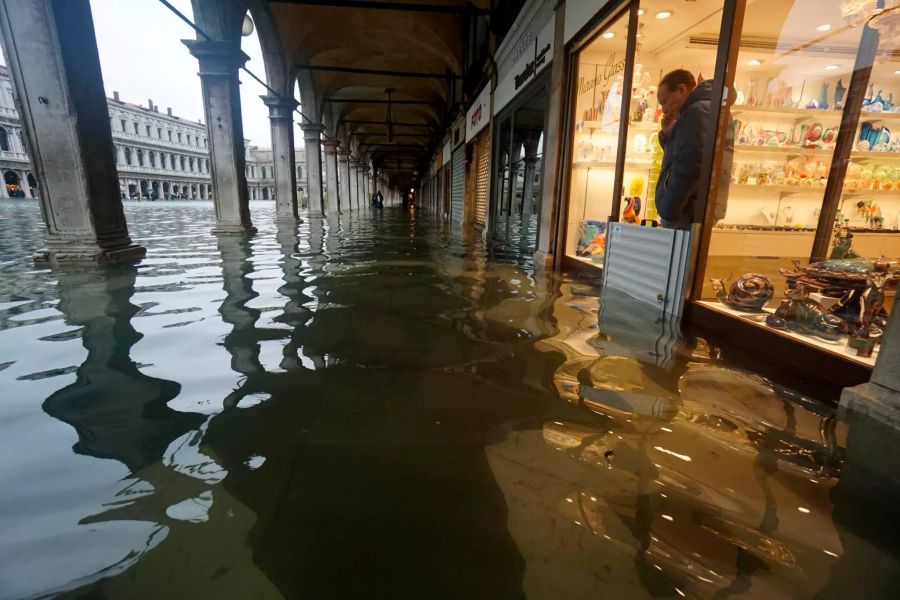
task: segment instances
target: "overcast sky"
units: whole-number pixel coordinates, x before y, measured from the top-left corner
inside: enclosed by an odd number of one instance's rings
[[[149,98],[159,105],[161,113],[171,106],[175,115],[196,121],[204,118],[197,60],[191,56],[180,40],[195,37],[194,31],[157,0],[91,0],[103,77],[107,96],[112,97],[114,90],[119,92],[121,100],[146,106]],[[270,147],[270,133],[267,109],[259,98],[267,90],[241,71],[241,98],[244,134],[255,146]],[[265,81],[265,73],[256,31],[242,40],[242,50],[251,57],[246,66]],[[172,4],[191,19],[190,0],[170,0]]]

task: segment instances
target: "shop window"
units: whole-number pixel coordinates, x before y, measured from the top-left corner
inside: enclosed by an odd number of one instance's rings
[[[740,41],[733,78],[727,82],[733,92],[718,144],[725,149],[717,159],[719,175],[712,184],[718,190],[707,211],[708,247],[704,270],[695,285],[695,294],[704,306],[825,350],[873,364],[875,343],[893,305],[898,267],[890,258],[900,256],[900,144],[889,132],[900,125],[900,112],[894,109],[893,96],[900,98],[898,68],[890,35],[879,43],[878,31],[863,26],[862,14],[853,17],[853,7],[838,0],[760,0],[747,6],[743,21],[735,25]],[[854,131],[853,136],[838,136],[839,131]]]
[[[565,251],[567,256],[602,265],[607,224],[612,215],[615,192],[615,172],[625,81],[626,50],[629,15],[627,10],[595,35],[578,54],[573,118],[574,134],[572,141],[572,166],[569,184]],[[656,111],[655,106],[648,110]]]

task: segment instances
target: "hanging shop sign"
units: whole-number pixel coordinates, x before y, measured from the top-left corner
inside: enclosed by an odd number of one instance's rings
[[[466,143],[470,142],[490,121],[490,101],[491,95],[490,86],[488,83],[482,90],[472,105],[467,112],[465,121],[466,131],[466,135],[465,139]]]
[[[522,89],[550,64],[553,53],[555,26],[555,15],[552,15],[547,23],[533,39],[531,47],[516,60],[510,72],[503,77],[495,90],[494,99],[494,115],[514,98],[518,92]]]

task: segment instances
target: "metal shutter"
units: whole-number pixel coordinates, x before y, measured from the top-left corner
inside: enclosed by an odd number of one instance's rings
[[[466,152],[465,145],[461,145],[452,153],[451,198],[451,216],[450,221],[452,226],[461,226],[463,219],[463,204],[465,180],[465,160]]]
[[[603,278],[605,287],[617,289],[639,301],[655,306],[667,313],[680,316],[683,309],[685,279],[689,262],[690,242],[690,232],[668,229],[644,227],[636,225],[615,222],[609,224],[606,257]]]
[[[488,196],[489,165],[490,163],[490,138],[487,128],[477,136],[475,141],[476,165],[477,172],[475,202],[474,220],[477,225],[484,227],[486,223],[486,216]]]

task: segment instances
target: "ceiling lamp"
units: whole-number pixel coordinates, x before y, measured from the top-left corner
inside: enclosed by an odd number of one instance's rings
[[[615,33],[611,31],[609,31],[602,34],[602,37],[606,39],[610,39],[614,37],[615,37]]]
[[[663,11],[659,11],[654,15],[656,19],[662,20],[670,18],[674,13],[672,10],[661,10]]]
[[[828,31],[833,27],[829,24],[825,24],[818,26],[816,29],[819,31],[824,32]]]
[[[746,63],[751,66],[756,66],[762,64],[762,61],[758,60],[760,59],[751,59]]]
[[[249,13],[244,15],[241,30],[241,36],[246,37],[252,34],[254,30],[254,24],[249,14]]]
[[[824,67],[824,69],[829,71],[833,70],[837,70],[839,67],[839,65],[837,65],[831,64],[833,65],[828,65]]]

